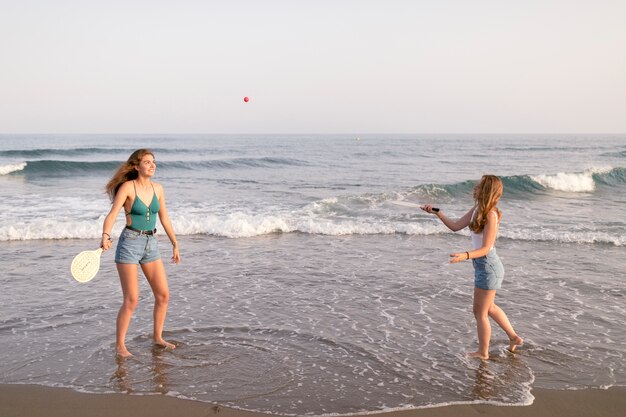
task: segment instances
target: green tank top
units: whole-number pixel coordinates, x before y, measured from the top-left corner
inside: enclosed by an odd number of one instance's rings
[[[160,204],[153,186],[151,182],[153,190],[153,197],[148,206],[137,196],[135,181],[132,182],[135,190],[135,198],[130,211],[130,212],[125,213],[130,216],[131,222],[130,226],[136,229],[143,230],[155,230],[156,222],[157,215],[160,209]]]

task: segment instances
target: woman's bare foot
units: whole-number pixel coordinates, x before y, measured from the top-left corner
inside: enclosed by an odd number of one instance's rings
[[[514,336],[516,337],[509,339],[509,346],[508,350],[513,353],[514,353],[516,349],[518,346],[522,346],[524,342],[522,338],[518,336]]]
[[[155,345],[168,349],[172,350],[176,348],[176,345],[173,344],[168,342],[161,338],[162,339],[155,339],[154,341]]]
[[[116,354],[118,357],[124,359],[133,356],[126,348],[127,347],[124,346],[120,347],[116,347]]]
[[[477,351],[478,352],[472,352],[467,354],[468,357],[473,358],[477,358],[485,361],[489,359],[489,355],[484,355]]]

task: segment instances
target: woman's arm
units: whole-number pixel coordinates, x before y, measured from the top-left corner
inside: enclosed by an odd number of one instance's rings
[[[118,214],[123,205],[128,197],[129,184],[128,182],[121,185],[118,191],[112,204],[111,209],[104,221],[103,226],[103,231],[102,235],[101,246],[105,251],[109,249],[112,244],[111,235],[110,235]]]
[[[165,231],[173,246],[173,252],[172,261],[177,264],[180,262],[180,258],[178,245],[177,240],[167,209],[165,198],[164,189],[160,184],[156,184],[159,192],[158,194],[160,206],[159,214],[159,218],[162,225]]]
[[[483,244],[481,248],[466,252],[454,253],[450,255],[451,258],[450,263],[455,263],[470,259],[486,256],[494,245],[496,240],[498,221],[498,216],[495,211],[491,211],[487,216],[487,220],[483,230]]]
[[[454,232],[461,230],[469,225],[472,215],[474,208],[470,209],[464,216],[457,220],[453,220],[444,215],[442,211],[440,210],[436,212],[432,210],[432,205],[426,205],[421,207],[421,209],[429,213],[434,214],[451,230]]]

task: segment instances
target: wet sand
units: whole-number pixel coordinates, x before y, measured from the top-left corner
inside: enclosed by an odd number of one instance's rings
[[[86,394],[63,388],[55,388],[32,385],[0,385],[0,414],[4,417],[69,417],[73,416],[88,417],[200,417],[213,415],[251,417],[269,416],[268,414],[249,412],[207,403],[159,395],[144,396],[121,394]],[[515,417],[531,416],[537,417],[618,417],[626,415],[626,387],[617,387],[606,390],[592,389],[573,391],[533,389],[532,393],[536,398],[531,406],[499,406],[480,404],[447,406],[431,408],[373,413],[391,417],[451,417],[464,416]]]

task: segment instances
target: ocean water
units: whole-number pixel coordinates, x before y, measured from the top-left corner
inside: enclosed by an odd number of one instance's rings
[[[626,385],[626,286],[623,272],[626,268],[626,135],[366,135],[362,136],[268,135],[0,135],[0,344],[0,383],[33,384],[68,387],[89,392],[160,393],[282,415],[346,414],[469,402],[520,405],[532,403],[531,388],[574,389]],[[170,214],[179,239],[183,262],[179,265],[166,264],[171,294],[165,336],[179,345],[173,352],[151,347],[152,295],[144,279],[140,280],[140,301],[128,333],[128,346],[135,357],[121,362],[114,357],[115,318],[122,298],[111,250],[103,255],[100,273],[90,283],[80,284],[71,279],[68,266],[76,252],[97,247],[103,221],[110,204],[102,189],[116,167],[136,148],[153,148],[158,166],[155,180],[164,185]],[[471,206],[471,188],[485,172],[502,176],[506,188],[500,204],[504,216],[496,246],[506,268],[505,282],[496,299],[526,342],[515,356],[506,351],[506,336],[494,323],[490,362],[470,361],[465,354],[477,346],[472,307],[473,276],[471,263],[448,264],[448,254],[470,248],[468,233],[451,233],[433,217],[417,210],[390,204],[394,200],[436,204],[450,216],[462,216]],[[160,234],[161,253],[169,258],[169,241]],[[122,215],[114,227],[114,237],[123,229]]]

